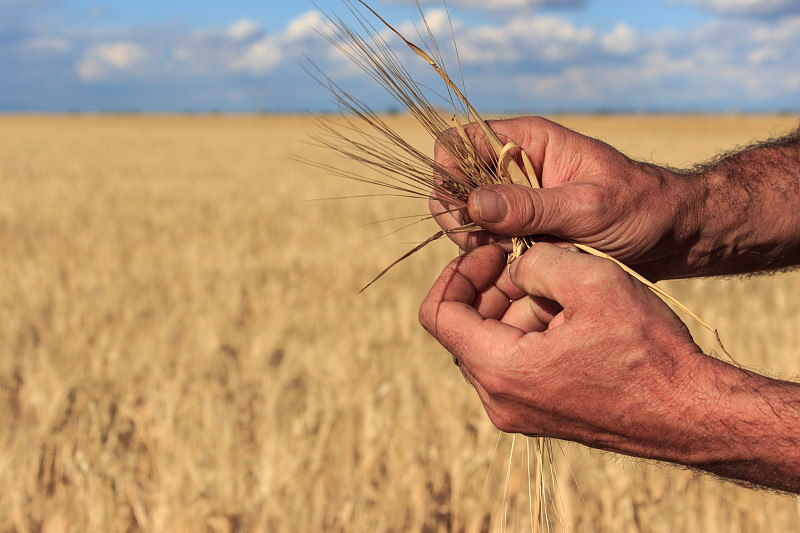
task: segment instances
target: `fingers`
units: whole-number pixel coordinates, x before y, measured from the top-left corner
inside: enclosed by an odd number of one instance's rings
[[[449,265],[436,281],[420,308],[419,317],[420,323],[447,349],[457,358],[468,362],[467,366],[476,360],[483,359],[482,355],[502,350],[504,346],[513,346],[524,333],[497,320],[509,306],[509,292],[513,298],[523,294],[513,285],[505,272],[506,264],[506,253],[497,246],[485,246],[458,258]],[[505,281],[496,281],[503,276],[507,277]]]
[[[519,187],[508,184],[485,185],[470,193],[464,213],[456,215],[464,220],[475,222],[487,231],[490,236],[460,238],[453,238],[462,248],[468,250],[471,245],[500,241],[496,236],[549,235],[585,242],[604,238],[604,233],[624,215],[613,208],[615,197],[614,189],[606,183],[607,170],[613,174],[618,182],[624,181],[623,171],[629,166],[629,161],[608,146],[539,117],[521,117],[516,119],[493,121],[487,123],[502,143],[512,142],[523,149],[530,159],[535,175],[543,184],[542,188]],[[437,141],[436,158],[443,170],[460,177],[465,170],[458,168],[453,146],[464,141],[454,132],[449,132]],[[470,124],[464,128],[471,144],[488,165],[495,165],[497,156],[479,124]],[[441,219],[440,224],[446,227],[448,221]],[[457,207],[463,207],[460,198]],[[511,153],[518,157],[519,150]]]
[[[471,219],[492,233],[512,236],[546,234],[575,239],[591,230],[592,218],[589,211],[595,208],[601,198],[590,198],[592,186],[586,185],[581,186],[566,184],[558,187],[536,189],[512,185],[492,185],[479,188],[470,195],[468,206],[468,212]]]
[[[526,333],[497,320],[487,319],[480,315],[477,310],[470,306],[453,300],[426,300],[421,309],[420,322],[439,342],[447,350],[473,375],[482,375],[495,364],[496,355],[513,352],[514,347]]]
[[[475,301],[477,296],[493,284],[506,265],[505,254],[498,246],[486,246],[478,249],[471,253],[454,259],[445,269],[433,285],[420,311],[420,320],[426,328],[433,323],[431,312],[435,313],[435,306],[438,302],[447,301],[457,302],[471,306]]]
[[[486,121],[487,125],[495,134],[502,145],[512,142],[517,145],[524,148],[533,162],[537,175],[541,175],[541,165],[545,148],[552,133],[565,129],[555,123],[541,117],[517,117],[509,119]],[[497,159],[497,154],[481,126],[476,123],[471,123],[464,126],[464,131],[470,143],[487,164],[494,164]],[[454,128],[444,133],[436,142],[434,154],[437,162],[448,168],[458,169],[457,165],[448,152],[446,145],[450,143],[462,143],[461,134]]]
[[[506,253],[510,253],[512,249],[511,243],[509,239],[503,236],[499,236],[485,231],[471,231],[473,232],[451,233],[447,233],[448,237],[463,251],[470,251],[479,247],[497,243],[504,249]],[[462,212],[448,209],[436,195],[432,194],[429,199],[429,209],[434,219],[437,223],[445,232],[449,232],[463,225],[465,221]]]
[[[592,295],[592,291],[601,291],[608,287],[631,278],[611,261],[572,251],[553,244],[545,243],[537,243],[509,267],[510,279],[523,291],[529,295],[544,298],[556,302],[566,309],[577,306],[583,300]]]
[[[548,120],[537,117],[520,117],[515,119],[488,121],[488,125],[495,133],[502,143],[512,142],[524,148],[532,160],[536,174],[541,176],[545,150],[550,136],[549,131],[558,126]],[[459,182],[465,171],[459,166],[457,153],[463,152],[465,142],[456,129],[450,129],[435,141],[434,156],[440,168],[439,172],[440,176],[450,175],[452,180]],[[463,205],[463,198],[456,201],[449,197],[449,191],[435,190],[431,196],[429,205],[431,213],[442,229],[449,231],[471,221],[466,209],[459,210]],[[473,232],[461,234],[447,234],[462,250],[468,251],[480,246],[497,242],[504,246],[507,251],[511,251],[510,241],[504,239],[502,235],[520,235],[524,234],[512,230],[499,236],[489,232]],[[497,155],[480,125],[473,123],[463,127],[469,142],[489,166],[496,164]]]
[[[562,310],[559,304],[545,298],[535,297],[526,296],[516,300],[511,303],[501,317],[502,322],[526,332],[540,332],[546,330],[553,320]]]
[[[558,246],[546,243],[538,243],[506,271],[505,252],[498,246],[481,247],[451,262],[437,280],[420,308],[419,321],[446,348],[458,358],[467,361],[471,358],[480,359],[482,354],[495,353],[511,347],[528,332],[537,332],[553,326],[554,318],[562,315],[562,308],[570,304],[581,291],[581,286],[574,280],[595,280],[590,273],[605,261],[578,253],[567,251]],[[557,319],[556,324],[562,323],[563,319]]]
[[[448,231],[460,227],[463,223],[463,213],[460,212],[447,207],[434,193],[429,198],[429,210],[435,220],[443,230]]]

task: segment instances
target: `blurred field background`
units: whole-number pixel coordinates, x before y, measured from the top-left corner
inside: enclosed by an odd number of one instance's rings
[[[456,251],[450,243],[438,242],[398,267],[363,295],[356,291],[396,257],[433,231],[429,224],[378,239],[403,223],[363,224],[426,211],[424,203],[384,199],[310,200],[369,192],[364,186],[336,179],[289,159],[291,155],[350,166],[303,144],[314,124],[305,117],[145,116],[0,116],[0,427],[0,532],[470,531],[474,525],[488,531],[515,530],[527,512],[525,480],[503,503],[511,437],[499,438],[447,354],[416,324],[417,307],[431,282]],[[795,498],[750,490],[676,468],[628,459],[566,443],[556,447],[563,517],[551,520],[552,529],[579,532],[751,532],[796,530],[800,508]],[[720,330],[729,350],[745,364],[791,380],[800,373],[800,276],[786,274],[747,280],[705,280],[667,283],[668,289]],[[783,133],[798,123],[794,116],[567,116],[554,118],[589,135],[600,137],[637,158],[684,167],[750,140]],[[404,136],[429,149],[431,144],[408,117],[389,119]],[[713,351],[713,340],[693,326],[698,342]],[[525,476],[515,458],[512,479]]]

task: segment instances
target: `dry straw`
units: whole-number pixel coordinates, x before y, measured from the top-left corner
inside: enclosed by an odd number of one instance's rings
[[[529,157],[512,139],[500,139],[467,99],[462,77],[462,88],[455,84],[446,69],[443,55],[434,38],[434,33],[418,2],[416,2],[425,31],[415,27],[423,46],[419,46],[410,41],[363,1],[343,0],[356,22],[353,26],[337,16],[326,14],[325,27],[319,31],[327,40],[389,93],[427,130],[458,168],[456,172],[408,143],[378,114],[311,63],[310,75],[330,92],[341,112],[342,123],[329,118],[317,118],[321,129],[314,137],[315,144],[334,151],[371,169],[378,177],[370,177],[329,165],[311,162],[335,175],[376,185],[396,196],[428,199],[433,194],[450,212],[464,210],[471,191],[483,185],[508,183],[538,188],[540,184]],[[722,351],[735,362],[722,344],[717,330],[668,293],[611,256],[580,243],[571,243],[579,250],[614,262],[664,300],[681,310],[713,334]],[[400,54],[388,42],[394,36],[436,71],[444,85],[444,91],[438,92],[417,82],[405,66]],[[534,529],[547,522],[543,494],[546,490],[543,461],[549,447],[546,440],[537,438],[534,447],[536,456],[535,489],[531,489],[531,522]],[[432,242],[450,234],[481,231],[479,226],[470,222],[453,229],[439,231],[403,255],[378,274],[362,291],[380,278],[391,268]],[[534,236],[512,237],[513,249],[508,260],[518,257],[534,244]],[[450,108],[450,120],[427,98],[432,93]],[[489,143],[495,159],[487,162],[477,145]],[[450,27],[456,58],[458,54],[452,23]],[[451,17],[443,0],[448,22]]]

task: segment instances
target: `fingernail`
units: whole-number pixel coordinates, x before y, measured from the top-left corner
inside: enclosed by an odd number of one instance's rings
[[[555,242],[554,244],[559,247],[565,250],[572,252],[579,252],[579,249],[572,244],[573,243],[565,242]]]
[[[518,259],[516,259],[511,263],[509,264],[508,269],[509,275],[513,278],[515,275],[518,265]]]
[[[503,250],[505,253],[509,254],[513,252],[513,244],[511,240],[509,239],[503,239],[497,242],[497,243]]]
[[[505,199],[499,194],[491,190],[482,189],[478,191],[477,200],[477,206],[481,217],[484,221],[492,223],[502,222],[506,218],[507,212],[507,205]]]

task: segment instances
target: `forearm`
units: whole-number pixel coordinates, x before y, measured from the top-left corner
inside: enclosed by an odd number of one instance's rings
[[[642,384],[628,383],[627,388],[638,393],[617,398],[618,407],[595,413],[572,413],[561,422],[571,424],[568,438],[589,446],[632,456],[673,463],[712,474],[745,484],[800,494],[800,384],[771,379],[730,365],[698,352],[690,358],[677,357],[680,363],[665,368]],[[582,405],[591,405],[591,397],[597,398],[598,390],[588,391]],[[603,396],[612,396],[614,392],[602,391]],[[594,419],[593,423],[585,424],[588,418]]]
[[[759,375],[737,370],[734,379],[723,380],[717,384],[720,404],[711,407],[707,450],[695,456],[693,466],[722,476],[789,492],[800,493],[800,388],[798,384],[769,379]]]
[[[676,277],[737,274],[779,270],[800,265],[800,129],[785,137],[762,143],[712,162],[684,175],[689,212],[684,220],[682,239],[687,251],[685,263],[676,273]]]
[[[705,370],[685,384],[684,390],[689,400],[680,411],[675,413],[676,431],[670,433],[679,435],[673,448],[665,453],[668,460],[742,482],[800,494],[800,385],[768,378],[709,359]]]

